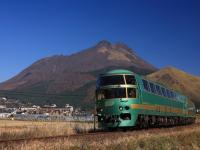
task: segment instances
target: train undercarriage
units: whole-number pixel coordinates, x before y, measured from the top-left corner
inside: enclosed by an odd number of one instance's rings
[[[136,122],[136,126],[140,128],[158,127],[168,127],[172,126],[183,125],[195,123],[195,118],[191,117],[186,117],[170,116],[161,116],[145,115],[138,115],[138,118]]]
[[[107,126],[108,124],[110,125],[106,128],[104,128],[110,130],[121,129],[125,130],[132,129],[145,129],[152,128],[167,127],[171,127],[175,126],[186,125],[190,124],[195,123],[195,118],[193,117],[188,117],[170,116],[163,116],[149,115],[140,114],[137,118],[135,124],[131,126],[125,126],[121,127],[116,125],[116,124],[120,124],[122,122],[117,118],[122,117],[124,117],[124,121],[132,119],[131,118],[129,115],[125,116],[117,116],[106,118],[102,123],[104,124],[103,127]],[[98,121],[100,121],[99,119]]]

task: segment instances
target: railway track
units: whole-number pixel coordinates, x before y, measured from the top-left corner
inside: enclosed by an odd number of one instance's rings
[[[200,126],[200,122],[197,123],[185,126],[176,126],[172,127],[158,128],[152,128],[139,130],[137,129],[131,131],[123,132],[125,131],[106,132],[101,131],[89,133],[85,133],[77,134],[68,135],[50,136],[43,137],[27,138],[12,139],[6,140],[0,140],[0,144],[6,144],[6,145],[10,143],[17,143],[15,144],[22,143],[27,143],[35,141],[44,141],[59,140],[72,139],[76,139],[90,137],[95,138],[93,137],[100,136],[98,137],[102,136],[119,135],[123,134],[132,135],[136,135],[146,133],[152,133],[161,132],[165,133],[169,131],[177,131],[183,129],[199,127]]]
[[[5,140],[0,140],[0,144],[3,143],[19,143],[24,142],[28,143],[26,142],[39,141],[48,141],[56,139],[56,140],[60,139],[60,140],[64,139],[68,139],[71,138],[69,139],[81,138],[87,136],[93,136],[98,134],[99,135],[103,135],[111,133],[109,132],[95,132],[91,133],[84,133],[78,134],[66,135],[50,136],[42,137],[26,138],[13,139]]]

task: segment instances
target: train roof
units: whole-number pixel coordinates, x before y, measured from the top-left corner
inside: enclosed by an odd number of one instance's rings
[[[122,69],[115,69],[117,70],[112,70],[107,72],[103,74],[100,75],[102,76],[106,75],[104,76],[109,75],[113,75],[117,74],[115,75],[120,74],[136,74],[132,72],[133,71]]]

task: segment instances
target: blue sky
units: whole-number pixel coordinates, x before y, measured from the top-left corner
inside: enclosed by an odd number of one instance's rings
[[[0,0],[0,82],[4,81],[12,77],[39,59],[48,56],[59,54],[69,55],[94,45],[99,41],[105,39],[114,42],[122,42],[134,49],[138,55],[159,68],[167,66],[174,66],[189,73],[200,76],[200,12],[200,1],[198,0],[110,0]]]

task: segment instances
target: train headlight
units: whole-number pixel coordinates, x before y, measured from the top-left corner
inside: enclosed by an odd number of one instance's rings
[[[125,109],[128,110],[129,110],[129,106],[125,106]]]
[[[123,109],[123,107],[121,106],[119,106],[119,110],[122,111]]]

